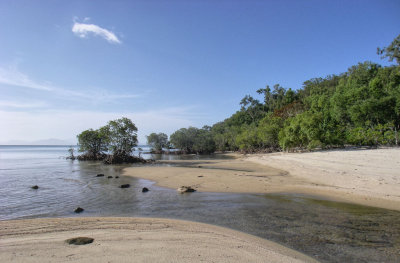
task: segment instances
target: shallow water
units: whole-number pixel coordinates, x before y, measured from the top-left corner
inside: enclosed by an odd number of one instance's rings
[[[93,216],[125,216],[158,217],[190,220],[228,227],[275,241],[304,253],[324,262],[400,262],[400,212],[363,206],[334,202],[302,195],[284,194],[257,195],[248,194],[204,193],[179,194],[174,190],[157,187],[149,181],[127,177],[115,178],[125,166],[109,166],[96,162],[82,162],[66,160],[60,156],[66,156],[68,147],[22,147],[0,146],[0,220],[23,218],[58,217]],[[79,215],[73,212],[78,205],[86,210]],[[131,183],[131,188],[125,189],[117,188],[124,183]],[[145,194],[141,192],[142,187],[147,187],[151,190]],[[38,190],[31,189],[31,185],[40,185]],[[99,173],[104,173],[106,177],[95,177]],[[197,158],[195,155],[186,158]],[[175,157],[167,155],[168,159]],[[110,180],[107,176],[114,176]]]

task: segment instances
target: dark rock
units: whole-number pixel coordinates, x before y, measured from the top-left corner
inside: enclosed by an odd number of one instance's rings
[[[104,177],[104,174],[97,174],[96,177]]]
[[[76,213],[80,213],[84,211],[84,209],[80,207],[77,208],[73,211]]]
[[[177,191],[183,194],[184,193],[190,192],[194,192],[197,191],[190,186],[181,186],[181,187],[177,189]]]
[[[31,188],[36,190],[37,189],[40,187],[37,185],[32,186]]]
[[[94,240],[93,238],[85,237],[75,237],[77,238],[73,238],[65,240],[65,242],[71,245],[84,245],[92,243]]]
[[[103,163],[106,164],[112,164],[131,163],[142,163],[144,164],[149,162],[150,161],[143,159],[145,158],[139,157],[123,154],[115,154],[113,155],[108,155],[103,159]]]
[[[197,177],[204,177],[200,175],[200,176]]]
[[[130,186],[130,184],[124,184],[119,187],[121,188],[129,188]]]
[[[116,179],[120,178],[118,177],[120,176],[115,176]]]
[[[150,190],[148,188],[144,187],[142,190],[142,192],[148,192]]]
[[[108,179],[113,178],[112,176],[109,176],[107,177]]]

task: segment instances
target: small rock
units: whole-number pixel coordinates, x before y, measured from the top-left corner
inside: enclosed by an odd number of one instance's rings
[[[40,187],[37,185],[32,186],[31,188],[36,190],[37,189]]]
[[[115,176],[116,179],[120,177],[119,176]]]
[[[65,240],[65,242],[71,245],[84,245],[92,243],[94,240],[93,238],[85,237],[75,237],[77,238],[73,238]]]
[[[112,176],[109,176],[107,177],[108,179],[113,178]]]
[[[96,177],[104,177],[104,174],[97,174]]]
[[[199,176],[197,177],[204,177],[201,175]]]
[[[142,192],[148,192],[150,190],[148,188],[144,187],[142,190]]]
[[[130,184],[124,184],[119,187],[121,188],[129,188],[130,186]]]
[[[190,192],[194,192],[197,191],[190,186],[181,186],[181,187],[177,189],[177,191],[183,194],[184,193]]]
[[[76,213],[80,213],[84,211],[84,209],[80,207],[77,208],[73,211]]]

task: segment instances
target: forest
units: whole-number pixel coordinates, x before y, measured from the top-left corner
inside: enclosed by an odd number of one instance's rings
[[[267,86],[256,91],[264,99],[258,100],[247,94],[240,102],[240,109],[230,117],[210,127],[206,126],[200,129],[193,127],[179,129],[171,135],[169,145],[188,153],[211,153],[215,151],[228,151],[261,152],[323,149],[350,146],[399,146],[400,112],[400,34],[393,41],[388,47],[378,49],[378,55],[396,63],[390,66],[383,66],[370,62],[365,62],[352,66],[342,74],[310,79],[304,82],[302,88],[295,90],[285,88],[277,84],[272,87]],[[152,145],[153,138],[148,143]]]

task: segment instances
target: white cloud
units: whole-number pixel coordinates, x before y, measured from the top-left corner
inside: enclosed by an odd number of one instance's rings
[[[27,109],[28,108],[42,108],[47,106],[47,104],[43,102],[29,102],[11,101],[0,101],[0,107],[13,108]]]
[[[81,91],[56,87],[51,85],[47,82],[39,82],[32,79],[25,74],[19,71],[16,67],[12,67],[4,68],[0,67],[0,84],[2,84],[24,88],[39,90],[52,93],[61,97],[74,100],[81,99],[88,99],[94,102],[109,102],[116,101],[121,99],[136,98],[141,96],[137,94],[120,94],[110,93],[109,91],[97,88],[92,88]]]
[[[89,34],[93,34],[97,36],[99,36],[109,41],[107,42],[120,44],[121,42],[116,35],[112,32],[106,29],[100,27],[94,24],[87,24],[75,22],[72,28],[72,32],[79,37],[84,38],[86,38]]]
[[[0,84],[3,84],[15,86],[28,88],[47,91],[52,91],[53,89],[52,87],[48,85],[48,84],[35,82],[26,75],[17,70],[18,69],[14,67],[10,67],[8,68],[0,68]]]

